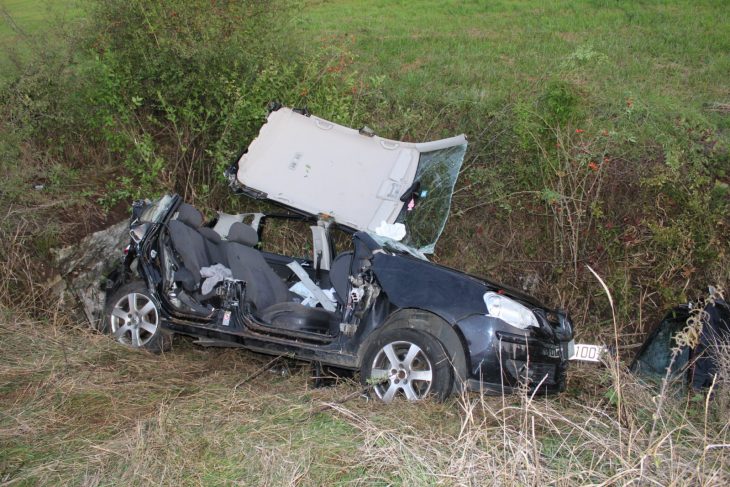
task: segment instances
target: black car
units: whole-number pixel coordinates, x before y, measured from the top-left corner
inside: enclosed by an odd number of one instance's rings
[[[175,194],[135,204],[130,228],[131,240],[122,266],[108,278],[104,330],[126,345],[158,352],[168,347],[173,332],[198,337],[200,344],[238,347],[356,371],[384,402],[401,395],[412,401],[431,395],[442,398],[463,387],[502,394],[523,387],[553,392],[563,390],[573,334],[572,323],[565,312],[546,308],[533,298],[493,282],[429,262],[424,255],[432,252],[445,224],[454,187],[467,147],[465,136],[418,144],[382,139],[366,129],[353,130],[313,116],[304,111],[279,107],[270,113],[259,134],[229,174],[235,192],[274,203],[287,210],[276,214],[220,215],[205,225],[202,214]],[[305,246],[310,255],[290,256],[272,252],[265,242],[271,233],[285,244],[293,239],[274,230],[292,221],[311,233]]]

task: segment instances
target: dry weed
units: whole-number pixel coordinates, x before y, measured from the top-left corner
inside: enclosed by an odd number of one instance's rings
[[[618,367],[623,393],[621,422],[613,394],[614,373],[595,366],[575,367],[567,393],[554,397],[519,395],[502,398],[465,394],[445,403],[399,403],[388,405],[360,399],[354,383],[327,389],[310,389],[308,367],[295,368],[289,377],[267,372],[241,384],[271,359],[236,350],[200,349],[178,339],[172,352],[159,356],[130,351],[103,337],[67,321],[35,322],[3,310],[0,338],[6,349],[0,362],[0,480],[12,484],[149,485],[326,485],[335,483],[361,485],[536,485],[618,484],[665,485],[724,485],[730,482],[728,363],[724,363],[709,400],[687,397],[668,387],[660,409],[656,392]],[[338,399],[354,397],[343,404]]]

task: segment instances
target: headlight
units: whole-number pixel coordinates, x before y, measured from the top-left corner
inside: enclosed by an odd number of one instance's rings
[[[494,292],[486,292],[483,297],[487,310],[489,316],[493,316],[501,319],[513,326],[520,329],[526,329],[531,326],[539,328],[539,324],[533,312],[526,307],[507,297]]]

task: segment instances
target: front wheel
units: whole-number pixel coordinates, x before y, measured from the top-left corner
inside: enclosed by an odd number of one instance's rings
[[[420,400],[430,396],[443,400],[452,389],[452,368],[442,344],[434,337],[424,332],[411,329],[396,328],[385,332],[371,343],[364,356],[361,371],[361,382],[372,385],[376,396],[385,402],[391,402],[395,397],[402,396],[411,401]]]
[[[107,302],[105,310],[102,331],[109,333],[118,341],[124,345],[157,353],[167,350],[171,342],[169,334],[162,330],[160,313],[158,304],[142,281],[136,281],[125,285],[118,289]]]

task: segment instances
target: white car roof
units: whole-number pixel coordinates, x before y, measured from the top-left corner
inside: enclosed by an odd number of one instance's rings
[[[337,222],[355,229],[372,232],[384,221],[390,224],[395,223],[405,203],[399,199],[412,185],[416,176],[421,154],[459,146],[466,148],[466,137],[462,135],[432,142],[418,143],[395,141],[376,136],[363,135],[359,131],[283,107],[270,113],[257,138],[252,141],[247,152],[239,159],[237,176],[238,182],[246,187],[265,194],[265,198],[312,215],[327,214]]]

